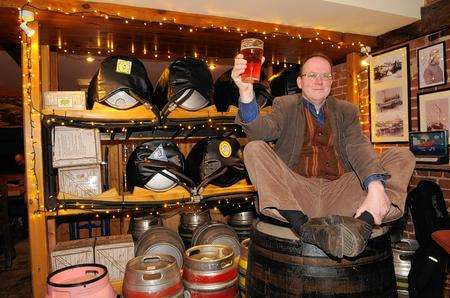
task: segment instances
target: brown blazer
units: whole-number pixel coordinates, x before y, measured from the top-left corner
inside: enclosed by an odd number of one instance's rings
[[[299,94],[278,97],[274,100],[271,113],[264,116],[259,115],[256,119],[248,123],[243,123],[238,112],[236,119],[236,123],[241,125],[250,140],[254,140],[275,141],[275,150],[281,159],[293,170],[297,167],[299,152],[303,145],[305,129],[305,118],[303,105],[304,98]],[[346,172],[354,171],[362,183],[367,177],[373,174],[377,174],[388,175],[386,171],[381,167],[378,156],[374,150],[372,144],[364,134],[361,127],[357,108],[349,102],[335,99],[334,97],[328,95],[326,102],[331,114],[331,125],[334,136],[334,145],[338,155],[341,159]]]

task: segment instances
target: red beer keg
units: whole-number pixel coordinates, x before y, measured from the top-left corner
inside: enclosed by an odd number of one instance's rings
[[[218,298],[232,298],[236,297],[238,293],[237,282],[238,277],[237,272],[237,266],[234,260],[234,255],[233,250],[229,247],[221,245],[200,245],[191,248],[186,251],[183,273],[183,281],[185,288],[185,294],[187,297],[200,298],[207,298],[211,297]]]
[[[184,289],[176,259],[172,256],[168,255],[154,255],[152,256],[140,256],[133,259],[127,263],[122,290],[124,298],[148,298],[171,297],[182,298]]]
[[[98,298],[115,298],[116,295],[110,283],[109,282],[107,269],[104,265],[96,264],[81,264],[59,269],[48,275],[47,282],[47,298],[89,298],[93,297]]]

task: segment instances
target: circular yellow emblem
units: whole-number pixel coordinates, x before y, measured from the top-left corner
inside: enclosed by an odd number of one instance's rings
[[[222,156],[226,158],[230,157],[232,153],[232,148],[229,142],[225,141],[221,141],[219,145],[219,151]]]

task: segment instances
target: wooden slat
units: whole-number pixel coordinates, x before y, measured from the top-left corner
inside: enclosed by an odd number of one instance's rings
[[[69,119],[74,119],[88,121],[109,122],[126,121],[124,122],[133,121],[145,121],[149,122],[157,119],[153,112],[143,105],[138,106],[127,110],[119,110],[106,106],[102,104],[95,103],[92,110],[57,110],[43,109],[42,112],[43,115],[50,116],[54,115],[60,117],[66,117]]]
[[[228,111],[224,112],[218,112],[215,106],[213,105],[197,111],[188,111],[181,108],[177,108],[170,113],[167,118],[173,121],[180,121],[188,119],[199,120],[211,119],[218,118],[227,118],[234,119],[238,112],[238,108],[230,104]],[[261,115],[266,115],[264,114],[270,113],[272,108],[269,106],[261,109]]]
[[[204,197],[210,197],[215,196],[228,195],[240,193],[251,193],[256,191],[256,189],[253,185],[249,185],[246,181],[247,180],[242,180],[229,187],[224,188],[216,186],[211,184],[206,186],[202,193],[200,194]]]
[[[46,217],[42,214],[36,213],[40,208],[39,204],[44,205],[43,191],[44,187],[43,179],[42,148],[40,114],[30,108],[27,98],[27,85],[25,82],[23,93],[23,117],[24,121],[23,125],[26,160],[26,186],[27,190],[26,194],[29,222],[29,233],[31,264],[32,282],[33,297],[44,297],[46,292],[46,279],[49,271]],[[26,54],[28,49],[26,41],[22,45],[22,72],[25,78],[28,72],[28,67],[31,66],[33,76],[31,80],[31,91],[32,105],[38,109],[41,105],[41,75],[40,71],[39,34],[38,22],[36,22],[28,25],[35,30],[35,34],[28,40],[31,42],[31,61],[30,65]],[[27,41],[27,36],[22,33],[22,39]],[[33,162],[32,156],[35,156],[35,161]],[[40,196],[40,202],[36,199]],[[36,178],[34,175],[34,169],[36,173]]]

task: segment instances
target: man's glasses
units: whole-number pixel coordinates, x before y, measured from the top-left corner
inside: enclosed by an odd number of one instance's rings
[[[300,77],[306,77],[308,79],[313,80],[319,77],[320,77],[324,80],[331,80],[332,78],[332,74],[330,73],[323,73],[307,72],[309,73],[301,74]]]

